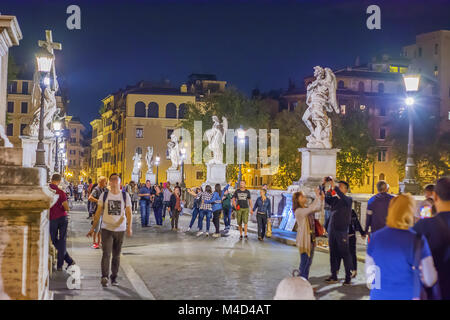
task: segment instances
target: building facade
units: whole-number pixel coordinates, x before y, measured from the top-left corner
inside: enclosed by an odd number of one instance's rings
[[[65,171],[65,175],[68,181],[77,183],[80,181],[87,181],[87,172],[84,170],[88,167],[85,161],[85,150],[87,146],[84,136],[85,128],[78,117],[66,116],[65,119],[65,126],[67,134],[65,143],[66,147],[66,157],[67,161]]]

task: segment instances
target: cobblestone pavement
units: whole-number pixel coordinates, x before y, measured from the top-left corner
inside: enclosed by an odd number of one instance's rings
[[[142,298],[173,299],[272,299],[278,284],[283,278],[291,274],[293,269],[298,268],[299,256],[297,248],[268,239],[263,242],[257,241],[257,235],[249,233],[249,240],[239,240],[239,232],[232,229],[227,237],[215,238],[195,235],[197,222],[192,232],[176,232],[170,230],[170,221],[166,219],[162,228],[154,226],[154,216],[151,217],[151,227],[145,228],[140,227],[140,217],[134,214],[133,223],[134,234],[132,238],[126,238],[123,247],[120,273],[121,287],[102,288],[99,283],[101,250],[90,249],[90,240],[85,237],[90,224],[84,206],[76,204],[71,214],[69,241],[72,247],[69,251],[81,268],[83,276],[81,290],[65,290],[65,283],[53,279],[51,284],[59,286],[55,293],[55,299],[138,299]],[[318,299],[368,299],[369,292],[365,285],[365,279],[363,273],[364,263],[357,264],[360,271],[352,287],[344,287],[340,284],[328,285],[322,281],[329,275],[329,254],[316,251],[310,273],[310,282],[317,290],[316,295]],[[183,214],[180,218],[179,228],[186,229],[191,217]],[[340,277],[342,283],[344,274],[342,265]],[[215,230],[211,222],[210,233]]]

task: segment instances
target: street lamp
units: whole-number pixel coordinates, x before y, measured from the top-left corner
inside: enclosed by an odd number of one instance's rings
[[[238,145],[239,145],[241,149],[244,145],[245,148],[245,137],[246,133],[245,130],[242,129],[242,125],[238,130],[237,128]],[[242,163],[239,163],[239,167],[238,184],[238,188],[242,179]],[[244,158],[245,160],[245,156],[244,154]]]
[[[59,172],[58,167],[58,148],[59,144],[58,143],[58,139],[61,134],[61,122],[57,121],[56,121],[54,122],[53,123],[53,127],[56,140],[55,147],[55,159],[54,170],[55,172]]]
[[[158,184],[158,172],[160,161],[160,157],[157,155],[155,158],[155,164],[157,169],[156,174],[156,184]]]
[[[187,148],[183,147],[180,149],[181,155],[181,161],[182,159],[181,166],[181,177],[182,175],[181,188],[183,189],[185,188],[184,173],[184,162],[186,155],[186,149]]]
[[[408,107],[409,130],[408,137],[407,158],[405,168],[405,178],[399,185],[401,193],[406,193],[419,194],[420,188],[415,178],[415,165],[413,155],[414,144],[413,141],[413,117],[412,110],[415,103],[415,100],[413,96],[418,90],[420,81],[420,75],[409,74],[403,76],[406,92],[412,93],[405,98],[405,103]]]
[[[53,62],[54,56],[47,51],[42,46],[36,54],[36,59],[37,69],[40,75],[41,99],[40,106],[38,142],[36,153],[36,158],[35,167],[43,167],[47,170],[45,160],[45,151],[43,142],[44,136],[44,90],[48,84],[44,83],[44,79],[49,78],[49,74]]]
[[[59,151],[60,155],[59,158],[60,160],[58,166],[59,164],[59,168],[61,175],[63,172],[63,161],[65,158],[65,144],[63,139],[59,144]]]

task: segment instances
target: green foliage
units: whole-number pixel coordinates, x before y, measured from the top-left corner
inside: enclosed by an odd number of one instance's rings
[[[7,77],[8,81],[15,80],[17,80],[18,75],[20,71],[20,67],[15,63],[15,61],[14,57],[10,54],[9,53],[8,60],[8,73]]]
[[[368,124],[369,116],[367,111],[361,111],[356,109],[349,112],[344,116],[335,114],[331,115],[333,126],[333,147],[341,149],[337,156],[337,177],[345,180],[351,185],[361,186],[365,177],[369,172],[374,160],[374,155],[376,146],[376,142],[370,133]]]

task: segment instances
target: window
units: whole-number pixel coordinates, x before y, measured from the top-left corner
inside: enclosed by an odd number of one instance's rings
[[[340,105],[341,113],[344,114],[346,113],[346,105]]]
[[[166,118],[175,118],[177,117],[177,113],[176,106],[174,103],[168,103],[166,106]]]
[[[196,171],[196,178],[197,180],[201,180],[205,179],[203,178],[204,174],[203,176],[203,171]]]
[[[379,139],[380,139],[384,140],[386,136],[386,129],[384,128],[380,128],[379,133]]]
[[[379,180],[385,180],[385,174],[383,173],[382,172],[379,176]]]
[[[142,148],[140,147],[136,147],[135,152],[136,153],[140,155],[142,155]]]
[[[167,129],[167,139],[171,139],[171,136],[174,130],[175,129]]]
[[[148,106],[148,117],[151,118],[158,118],[159,116],[159,105],[155,102],[151,102]]]
[[[76,133],[76,128],[73,128],[72,131],[72,133]]]
[[[137,102],[135,105],[135,117],[146,117],[146,105],[142,102]]]
[[[27,124],[21,124],[20,127],[20,135],[24,135],[24,129],[26,128]]]
[[[22,84],[22,94],[28,94],[28,83],[27,81],[23,81]]]
[[[360,81],[358,85],[358,90],[359,92],[363,92],[365,91],[365,87],[364,82]]]
[[[384,83],[379,83],[378,86],[378,92],[380,93],[384,93]]]
[[[97,131],[98,133],[97,129],[94,129],[93,134],[93,138],[97,137]]]
[[[186,112],[186,105],[187,104],[183,103],[179,105],[178,116],[179,119],[181,119],[185,118]]]
[[[11,123],[6,125],[8,126],[7,127],[6,132],[7,136],[13,136],[13,124]]]
[[[98,149],[102,149],[102,141],[99,141],[98,145]]]
[[[338,89],[343,89],[344,87],[344,81],[342,80],[341,79],[338,83]]]
[[[17,81],[11,81],[9,84],[9,93],[17,93]]]
[[[260,181],[259,185],[262,185],[263,183],[263,177],[260,177]]]
[[[418,56],[421,57],[422,57],[422,49],[420,46],[418,49]]]
[[[367,176],[366,179],[366,184],[369,185],[370,183],[370,176]]]
[[[437,77],[438,75],[438,66],[435,66],[434,69],[434,76]]]
[[[143,128],[136,128],[136,138],[143,138]]]
[[[379,151],[378,152],[378,162],[386,162],[386,150],[381,150]]]
[[[111,141],[111,133],[109,133],[107,137],[107,142],[110,143]]]
[[[395,66],[389,66],[389,72],[394,73],[398,73],[399,71],[399,67]]]
[[[14,113],[14,102],[12,101],[8,101],[7,106],[7,112],[10,113]]]
[[[386,116],[386,110],[385,106],[380,106],[379,109],[379,116],[384,116],[382,117]]]
[[[437,55],[438,55],[439,45],[440,44],[435,44],[434,49],[434,54]]]
[[[24,114],[28,113],[28,103],[26,102],[22,102],[21,105],[21,113]]]

